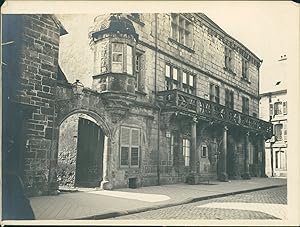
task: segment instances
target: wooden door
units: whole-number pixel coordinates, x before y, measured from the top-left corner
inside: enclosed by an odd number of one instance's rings
[[[99,186],[102,179],[103,156],[104,142],[104,135],[100,127],[93,122],[89,120],[83,118],[79,118],[78,131],[77,150],[76,169],[75,184],[76,186],[91,187],[95,187]]]

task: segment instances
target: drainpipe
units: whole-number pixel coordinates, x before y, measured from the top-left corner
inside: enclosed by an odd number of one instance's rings
[[[155,57],[154,76],[154,86],[155,100],[155,104],[158,109],[159,109],[158,114],[158,118],[157,137],[157,185],[160,185],[160,121],[161,109],[158,104],[157,101],[157,30],[158,32],[157,25],[158,21],[157,20],[157,13],[155,13]]]

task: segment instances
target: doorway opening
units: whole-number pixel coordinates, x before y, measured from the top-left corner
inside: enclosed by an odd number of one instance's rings
[[[57,171],[59,185],[69,187],[99,187],[103,176],[103,160],[104,142],[105,134],[94,119],[85,114],[78,113],[68,117],[61,123],[59,131],[58,158],[58,173]]]

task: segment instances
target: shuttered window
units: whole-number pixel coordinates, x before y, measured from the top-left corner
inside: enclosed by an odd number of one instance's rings
[[[288,121],[284,122],[283,127],[283,131],[284,131],[283,135],[284,141],[287,141],[287,122]]]
[[[284,102],[283,103],[283,114],[287,114],[287,101],[286,101]]]
[[[120,166],[123,167],[137,167],[139,166],[140,148],[140,129],[135,128],[125,127],[121,126],[120,145]]]

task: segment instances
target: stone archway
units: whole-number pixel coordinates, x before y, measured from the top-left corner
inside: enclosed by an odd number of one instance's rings
[[[58,183],[65,186],[96,187],[103,186],[104,182],[108,182],[107,176],[108,172],[109,153],[111,137],[111,131],[107,124],[100,115],[94,112],[86,110],[73,110],[60,119],[59,124],[59,132],[57,166]]]

